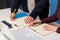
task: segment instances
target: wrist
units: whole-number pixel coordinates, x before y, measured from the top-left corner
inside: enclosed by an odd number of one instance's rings
[[[34,15],[30,14],[29,16],[30,16],[35,20],[36,17]]]
[[[34,21],[34,18],[33,17],[29,15],[29,17],[33,19]]]
[[[17,14],[13,12],[12,12],[11,14]]]
[[[11,13],[10,16],[13,17],[15,16],[15,13]]]
[[[58,27],[56,31],[58,33],[60,33],[60,27]]]

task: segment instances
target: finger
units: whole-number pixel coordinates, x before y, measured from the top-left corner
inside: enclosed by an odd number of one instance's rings
[[[33,18],[30,17],[28,20],[29,20],[28,23],[28,24],[33,22]]]
[[[33,19],[30,19],[29,23],[33,22]]]
[[[28,20],[29,21],[27,17],[25,20],[24,20],[27,25]]]
[[[33,23],[32,25],[31,23],[27,26],[32,27]]]
[[[10,18],[13,22],[16,18],[10,17]]]
[[[29,24],[30,20],[30,18],[26,18],[25,21],[26,24]]]
[[[31,27],[34,26],[34,22],[32,22],[28,25]]]
[[[29,24],[31,20],[29,18],[26,23]]]

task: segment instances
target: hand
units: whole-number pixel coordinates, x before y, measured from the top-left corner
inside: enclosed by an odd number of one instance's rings
[[[34,26],[35,27],[41,24],[41,22],[34,21],[32,22],[27,26],[31,27]]]
[[[34,19],[30,16],[29,16],[24,20],[26,24],[28,24],[34,21]]]
[[[45,24],[44,29],[48,31],[52,31],[56,32],[56,31],[58,27],[53,25],[46,25]]]
[[[11,13],[10,16],[10,18],[13,22],[15,20],[14,15],[15,17],[15,13]]]

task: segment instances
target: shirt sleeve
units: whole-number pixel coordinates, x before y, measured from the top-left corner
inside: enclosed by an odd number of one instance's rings
[[[14,12],[15,8],[16,9],[15,14],[17,12],[21,2],[21,0],[12,0],[11,3],[11,13]]]
[[[54,16],[56,15],[52,15],[52,16],[42,19],[41,20],[42,23],[50,23],[56,21],[58,19]]]
[[[58,2],[57,9],[55,13],[58,20],[60,20],[60,0],[58,0]]]
[[[60,34],[60,28],[59,26],[56,32]]]
[[[39,2],[30,14],[31,17],[36,18],[42,11],[43,13],[44,8],[46,8],[46,6],[49,6],[49,0],[44,0],[46,1],[43,0],[39,1]]]

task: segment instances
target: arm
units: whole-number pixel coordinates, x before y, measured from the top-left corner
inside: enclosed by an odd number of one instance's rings
[[[11,5],[11,13],[13,13],[16,8],[15,14],[17,12],[21,2],[21,0],[12,0]]]
[[[58,27],[56,31],[58,33],[60,33],[60,27]]]
[[[36,18],[44,9],[48,4],[49,7],[49,0],[41,0],[33,10],[31,14],[30,15],[31,17]]]
[[[55,14],[57,15],[55,15],[59,21],[60,19],[60,0],[58,0],[58,4],[57,9]]]
[[[21,2],[21,0],[12,0],[11,5],[11,11],[10,18],[13,22],[16,18],[15,17],[16,12],[17,12]]]
[[[56,21],[58,19],[54,16],[56,15],[52,15],[52,16],[42,19],[41,18],[42,23],[50,23]]]
[[[58,0],[58,4],[57,9],[55,13],[55,15],[51,16],[41,20],[42,22],[46,22],[47,23],[52,22],[58,20],[60,20],[60,0]]]
[[[58,0],[58,6],[56,12],[56,16],[58,19],[59,21],[60,19],[60,0]],[[60,33],[60,27],[58,27],[56,32],[59,33]]]

